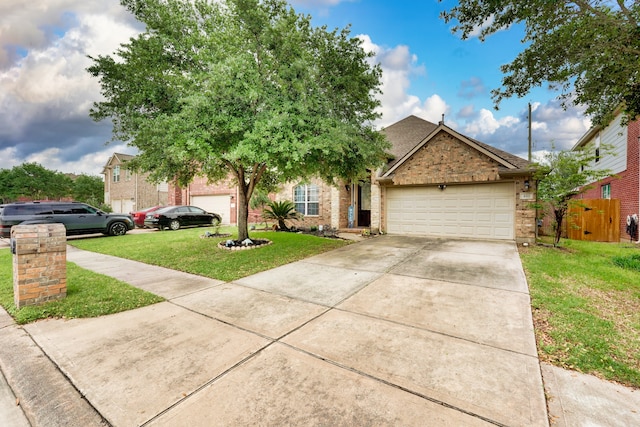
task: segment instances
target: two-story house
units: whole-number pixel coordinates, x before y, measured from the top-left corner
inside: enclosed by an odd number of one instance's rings
[[[157,184],[148,181],[148,174],[142,174],[134,172],[127,168],[127,161],[131,160],[134,156],[120,153],[114,153],[109,159],[105,165],[102,172],[104,176],[104,197],[105,203],[109,205],[114,212],[121,212],[126,213],[158,205],[168,205],[168,183],[162,183]]]
[[[607,126],[594,126],[577,141],[572,150],[592,150],[594,154],[594,160],[590,168],[611,171],[611,176],[590,184],[591,188],[578,197],[586,200],[595,199],[618,199],[620,203],[619,221],[620,225],[620,233],[619,240],[627,240],[631,237],[626,233],[627,223],[627,217],[640,214],[640,120],[631,121],[628,125],[621,125],[621,114],[618,114],[614,120]],[[605,151],[603,147],[609,148]]]

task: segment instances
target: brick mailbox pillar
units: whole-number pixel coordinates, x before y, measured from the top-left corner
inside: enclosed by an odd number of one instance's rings
[[[14,299],[16,307],[20,308],[29,305],[37,305],[49,301],[61,299],[66,296],[66,230],[63,224],[35,224],[31,225],[18,225],[11,228],[11,244],[13,255],[13,277]]]

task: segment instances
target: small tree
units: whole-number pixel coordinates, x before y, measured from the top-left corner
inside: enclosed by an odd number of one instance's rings
[[[611,175],[611,170],[593,168],[595,156],[590,150],[580,150],[578,151],[551,151],[544,155],[537,165],[537,171],[534,176],[539,182],[538,187],[538,196],[539,208],[544,208],[544,205],[550,206],[553,212],[553,224],[555,229],[554,246],[557,246],[560,240],[562,229],[562,223],[572,202],[577,203],[575,196],[583,193],[592,188],[589,184]],[[606,152],[610,154],[607,147],[601,147],[602,153]]]
[[[252,196],[249,205],[252,210],[265,209],[263,208],[271,202],[271,201],[268,195],[265,191],[256,190]],[[265,220],[265,229],[267,225]]]
[[[267,219],[276,220],[278,221],[278,226],[281,230],[290,231],[286,223],[287,220],[298,220],[302,219],[302,215],[295,210],[295,203],[286,200],[281,202],[275,201],[268,203],[268,207],[263,210],[263,218]]]

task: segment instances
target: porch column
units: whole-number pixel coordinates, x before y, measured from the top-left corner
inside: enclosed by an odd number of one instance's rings
[[[331,186],[331,227],[334,229],[340,229],[340,209],[341,205],[340,200],[340,192],[338,188],[334,186]]]

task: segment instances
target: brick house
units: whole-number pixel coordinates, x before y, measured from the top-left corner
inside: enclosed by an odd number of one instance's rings
[[[114,153],[109,159],[105,165],[102,172],[104,176],[104,198],[105,204],[109,205],[114,212],[121,212],[126,213],[152,206],[168,204],[168,187],[167,183],[162,183],[158,184],[152,183],[147,180],[148,174],[140,174],[132,171],[127,168],[126,163],[134,157],[130,155],[118,153]]]
[[[533,242],[535,238],[535,183],[531,176],[533,171],[528,161],[465,136],[441,123],[434,124],[414,116],[410,116],[382,130],[392,145],[389,162],[381,169],[373,173],[370,180],[344,184],[328,185],[318,180],[288,184],[276,195],[276,199],[291,199],[305,216],[303,226],[326,224],[336,228],[357,227],[394,234],[428,235],[448,237],[514,240],[520,242]]]
[[[571,150],[593,150],[597,157],[590,168],[599,170],[610,170],[613,175],[590,184],[592,188],[577,197],[585,200],[596,199],[618,199],[620,203],[619,219],[620,223],[620,233],[619,240],[627,240],[630,236],[626,234],[627,216],[640,213],[640,151],[639,147],[640,139],[640,121],[636,120],[623,127],[621,123],[621,114],[618,113],[613,121],[605,127],[595,126],[582,136]],[[600,153],[601,146],[609,146],[611,151]]]
[[[448,237],[514,240],[520,242],[533,242],[535,238],[535,184],[530,163],[523,159],[467,137],[441,123],[435,124],[414,116],[410,116],[382,130],[392,145],[388,163],[378,171],[373,171],[368,179],[357,182],[328,184],[318,178],[285,184],[277,194],[271,196],[276,200],[292,200],[304,217],[303,221],[294,224],[298,227],[325,226],[340,229],[350,228],[397,234],[428,235]],[[231,178],[211,185],[205,177],[197,177],[185,188],[169,185],[167,201],[169,205],[190,204],[221,215],[225,224],[236,224],[238,191]],[[111,200],[126,202],[126,193],[114,193],[115,182],[105,173],[105,182],[111,182]],[[105,169],[111,171],[119,161],[125,161],[124,155],[114,155]],[[260,211],[251,211],[248,222],[260,222]]]
[[[190,184],[184,187],[180,187],[173,184],[169,185],[169,196],[168,201],[169,205],[178,205],[185,204],[199,207],[209,212],[213,212],[219,214],[222,218],[222,224],[227,225],[232,225],[237,224],[237,212],[236,203],[238,199],[238,189],[231,178],[226,179],[217,183],[209,183],[206,177],[196,176]],[[258,222],[260,213],[250,212],[249,222]]]

